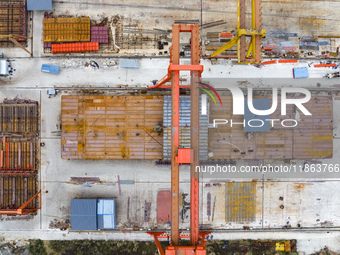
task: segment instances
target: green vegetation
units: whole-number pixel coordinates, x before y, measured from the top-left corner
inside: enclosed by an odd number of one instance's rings
[[[47,255],[47,253],[46,249],[42,240],[38,239],[34,240],[30,240],[29,239],[30,243],[28,247],[29,252],[35,255]]]
[[[278,242],[284,242],[284,240],[249,240],[243,239],[245,240],[234,240],[230,241],[226,240],[220,241],[207,241],[207,254],[212,255],[265,255],[272,255],[276,254],[281,255],[287,254],[292,255],[297,255],[296,248],[296,240],[290,240],[291,247],[291,251],[289,252],[275,251],[275,244]]]
[[[103,241],[81,240],[77,240],[73,241],[50,241],[49,244],[50,249],[58,254],[63,255],[70,255],[68,254],[77,255],[83,255],[87,254],[96,255],[113,255],[111,254],[120,255],[138,254],[145,255],[152,255],[157,254],[157,250],[155,244],[152,242],[147,242],[133,241],[129,242],[119,241]]]
[[[129,241],[101,241],[85,240],[63,241],[50,241],[30,240],[29,251],[34,255],[103,255],[128,255],[132,254],[147,255],[153,255],[158,254],[157,249],[154,242]],[[284,240],[237,240],[229,241],[226,240],[222,241],[207,241],[207,254],[212,255],[270,255],[279,254],[281,255],[288,254],[292,255],[296,254],[296,240],[290,240],[292,250],[289,252],[275,251],[275,246],[276,242],[284,242]],[[186,246],[190,245],[188,240],[180,240],[180,246]],[[168,242],[161,242],[162,247],[165,248],[168,244]]]

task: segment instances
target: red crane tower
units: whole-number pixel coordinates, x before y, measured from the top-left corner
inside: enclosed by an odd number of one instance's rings
[[[194,170],[199,164],[199,81],[204,66],[200,65],[201,50],[199,43],[199,25],[183,25],[175,24],[172,28],[172,47],[170,51],[170,63],[167,75],[151,88],[165,88],[169,86],[161,86],[171,80],[171,107],[172,119],[171,136],[172,140],[171,145],[171,236],[171,242],[164,252],[158,239],[169,237],[162,232],[149,232],[149,234],[154,236],[155,242],[160,255],[175,255],[179,254],[184,255],[206,255],[205,236],[211,234],[207,232],[199,232],[199,173]],[[180,84],[179,86],[180,71],[190,71],[191,77],[191,82],[190,86],[184,86],[191,89],[191,148],[187,149],[179,148],[179,94]],[[182,235],[179,231],[179,165],[184,163],[190,163],[190,235]],[[191,33],[191,65],[180,65],[180,32]],[[190,238],[190,246],[178,246],[180,238]]]

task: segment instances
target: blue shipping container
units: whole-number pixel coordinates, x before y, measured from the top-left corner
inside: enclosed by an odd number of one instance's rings
[[[41,70],[41,72],[49,73],[58,74],[59,72],[59,66],[53,65],[43,64]]]
[[[308,78],[309,76],[308,72],[308,68],[306,67],[302,67],[304,68],[294,68],[293,70],[293,74],[294,78]]]

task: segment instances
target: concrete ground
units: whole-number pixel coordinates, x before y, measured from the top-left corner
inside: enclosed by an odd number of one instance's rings
[[[212,32],[234,32],[236,28],[237,16],[237,1],[196,0],[187,2],[158,0],[152,2],[144,0],[140,1],[132,0],[128,2],[121,0],[113,2],[106,0],[90,0],[86,1],[80,0],[74,1],[53,1],[53,12],[55,15],[78,16],[87,15],[93,20],[101,22],[105,16],[110,22],[112,17],[119,16],[124,26],[131,26],[135,28],[154,31],[154,29],[167,30],[171,30],[171,27],[175,20],[196,20],[201,24],[205,24],[222,20],[223,24],[207,28],[201,29],[202,38],[204,41],[204,45],[208,43],[207,33]],[[261,4],[263,28],[267,30],[267,35],[264,41],[264,45],[280,45],[280,42],[288,40],[293,42],[295,48],[299,48],[299,37],[330,36],[335,35],[339,28],[339,24],[337,16],[334,11],[340,8],[339,2],[330,0],[320,1],[314,1],[302,0],[298,1],[288,0],[262,0]],[[33,34],[34,41],[33,52],[35,57],[39,57],[43,54],[42,41],[43,11],[35,11],[29,13],[29,18],[32,18],[33,23],[29,21],[28,26],[29,36]],[[140,49],[122,49],[119,55],[145,55],[149,56],[153,53],[158,53],[158,50],[152,50]],[[18,49],[2,49],[6,56],[15,57],[28,57],[28,53]],[[339,38],[321,39],[329,41],[330,45],[327,49],[335,52],[340,42]],[[297,34],[297,36],[286,38],[280,38],[275,35],[283,33]],[[250,7],[247,1],[247,26],[250,26]],[[187,42],[188,38],[184,35],[182,38]],[[30,41],[27,49],[31,49]],[[115,56],[115,54],[109,54],[108,55]]]
[[[167,73],[167,69],[169,64],[169,59],[139,59],[139,69],[120,68],[119,63],[120,59],[114,58],[62,58],[30,58],[16,59],[10,62],[15,70],[12,76],[0,78],[0,84],[2,88],[21,87],[30,88],[41,87],[39,88],[61,87],[76,87],[93,86],[101,88],[117,88],[126,86],[138,88],[136,89],[152,86],[152,81],[161,79]],[[272,87],[291,86],[302,87],[319,90],[324,90],[324,89],[336,91],[340,88],[340,82],[337,78],[329,79],[323,77],[328,73],[332,73],[337,71],[337,69],[308,67],[309,63],[319,63],[320,60],[301,60],[297,63],[293,64],[283,64],[269,65],[259,68],[249,65],[236,65],[229,61],[224,61],[212,62],[209,60],[202,60],[201,62],[204,66],[204,71],[202,74],[202,79],[218,89],[225,88],[226,83],[240,86],[244,88],[249,87]],[[309,74],[309,79],[293,79],[292,69],[298,67],[307,67]],[[58,76],[51,74],[41,72],[41,64],[48,64],[57,65],[61,68]],[[188,72],[184,71],[181,75],[183,85],[189,84],[190,76]],[[99,69],[89,66],[84,66],[92,60],[96,61],[99,65]],[[190,63],[188,59],[183,59],[180,64],[186,64]]]
[[[171,230],[167,223],[156,223],[157,203],[157,191],[170,188],[170,166],[156,166],[154,161],[112,160],[95,161],[91,160],[62,160],[60,154],[60,136],[58,136],[61,108],[61,94],[76,93],[84,88],[93,88],[103,90],[107,93],[116,93],[116,89],[123,90],[126,85],[128,90],[135,90],[138,94],[139,89],[152,85],[151,81],[160,79],[166,74],[169,60],[165,58],[151,59],[147,58],[140,60],[140,69],[124,69],[119,67],[119,59],[115,58],[92,57],[74,58],[65,56],[52,58],[42,57],[42,24],[43,12],[33,12],[33,48],[34,58],[28,58],[28,54],[18,49],[3,50],[6,56],[10,58],[15,72],[10,78],[0,78],[0,102],[7,97],[27,98],[39,101],[41,108],[41,141],[46,145],[40,149],[41,165],[39,173],[40,186],[42,193],[42,208],[32,220],[0,221],[0,235],[7,240],[32,238],[69,240],[73,239],[132,240],[153,240],[145,232],[149,230]],[[335,174],[331,178],[307,179],[303,177],[291,177],[282,179],[277,176],[257,175],[255,193],[256,207],[254,221],[236,222],[232,223],[226,222],[225,202],[226,186],[230,180],[229,176],[205,176],[201,178],[200,224],[206,229],[213,229],[214,239],[298,239],[298,251],[308,254],[321,249],[326,245],[332,250],[340,252],[339,182],[340,176]],[[201,60],[205,70],[202,77],[216,88],[223,89],[226,82],[245,87],[293,86],[310,88],[321,93],[331,93],[334,97],[334,154],[332,159],[323,160],[322,163],[339,164],[340,150],[339,80],[321,78],[326,74],[337,70],[312,67],[312,63],[320,63],[317,59],[301,60],[296,64],[286,64],[265,66],[260,69],[253,66],[239,66],[230,61],[217,61]],[[202,14],[204,23],[222,19],[226,20],[227,24],[216,28],[217,31],[233,29],[236,23],[236,1],[210,1],[179,3],[159,1],[151,5],[146,1],[142,2],[134,1],[127,5],[124,1],[117,1],[113,4],[108,0],[86,1],[73,1],[53,2],[56,14],[89,15],[94,19],[119,14],[132,21],[141,23],[144,28],[170,29],[174,19],[200,19],[201,15],[200,3],[204,6]],[[339,3],[332,1],[289,1],[263,1],[264,24],[272,24],[266,29],[273,30],[283,29],[289,32],[307,36],[317,30],[324,35],[338,30],[337,18],[331,10],[338,8]],[[70,218],[70,208],[71,198],[112,197],[117,198],[117,224],[119,231],[83,232],[62,231],[48,227],[54,219],[62,221]],[[71,177],[99,177],[101,182],[90,187],[69,182]],[[181,167],[181,180],[180,189],[183,194],[189,194],[189,167]],[[296,80],[292,76],[293,67],[309,67],[309,78]],[[43,63],[60,65],[61,69],[59,75],[41,73],[40,68]],[[214,220],[207,215],[207,196],[209,192],[212,198],[216,197]],[[145,202],[151,203],[150,220],[145,222],[144,211]],[[60,93],[55,97],[48,98],[46,91],[54,88],[60,89]],[[89,60],[94,60],[100,65],[99,70],[84,66]],[[253,176],[231,179],[238,183],[253,181]],[[184,230],[188,228],[188,210],[180,227]],[[190,75],[183,73],[181,78],[188,79]],[[281,229],[286,225],[291,225],[293,229]],[[238,166],[248,163],[243,161],[237,161]],[[312,23],[307,21],[310,16],[315,18]],[[249,226],[251,230],[242,230],[243,226]],[[189,60],[185,58],[182,63],[187,64]],[[119,188],[118,175],[121,183]],[[140,229],[133,232],[132,228]],[[128,211],[128,199],[130,204]]]
[[[7,240],[22,238],[29,232],[32,237],[47,239],[108,239],[147,240],[151,239],[144,232],[148,230],[170,230],[169,224],[157,223],[157,194],[159,190],[170,189],[170,166],[156,166],[154,161],[122,160],[105,160],[101,161],[87,160],[62,160],[60,154],[60,138],[58,134],[61,110],[61,95],[74,93],[86,84],[98,88],[100,84],[95,78],[111,81],[110,87],[104,87],[106,93],[114,93],[116,75],[112,75],[108,68],[101,70],[99,76],[95,75],[100,70],[88,69],[93,74],[86,77],[84,68],[68,67],[66,72],[61,71],[58,76],[43,74],[39,72],[41,59],[25,59],[13,62],[17,70],[10,82],[1,86],[0,99],[17,97],[40,101],[41,111],[41,142],[46,143],[41,149],[41,169],[39,176],[42,193],[42,208],[33,220],[0,221],[1,233]],[[340,218],[337,213],[340,209],[339,198],[339,174],[332,178],[312,179],[290,177],[281,179],[276,176],[263,177],[264,185],[262,185],[262,175],[232,179],[227,176],[202,176],[201,187],[200,215],[202,227],[214,230],[215,239],[227,239],[245,236],[252,238],[267,238],[269,231],[271,238],[297,238],[299,249],[307,254],[321,248],[327,243],[331,249],[338,250],[339,242]],[[87,197],[113,197],[117,199],[117,227],[125,232],[78,233],[49,228],[50,222],[54,220],[62,221],[70,218],[70,203],[72,198],[83,198]],[[230,180],[240,183],[251,181],[257,179],[256,190],[256,205],[255,220],[230,223],[226,222],[225,206],[226,186]],[[338,129],[340,121],[338,110],[339,100],[334,100],[334,157],[322,163],[338,163],[339,154]],[[88,187],[81,184],[70,183],[70,177],[99,177],[101,182]],[[183,194],[189,194],[189,167],[181,167],[181,182],[180,189]],[[215,215],[213,220],[207,216],[207,196],[209,192],[212,198],[216,197]],[[125,81],[132,89],[135,76],[133,71],[115,67],[115,72],[125,74]],[[150,72],[151,60],[142,60],[140,70],[135,70],[141,74]],[[61,93],[50,99],[46,93],[47,89],[53,89],[55,83]],[[145,222],[144,213],[145,202],[151,203],[150,220]],[[180,226],[184,230],[189,227],[189,211],[187,211]],[[167,60],[155,60],[159,63],[157,73],[160,77],[165,70],[160,66],[166,66]],[[325,85],[336,95],[338,88],[332,87],[336,80],[320,80],[320,82],[326,81],[331,83]],[[312,78],[302,80],[307,88],[315,88]],[[281,86],[280,81],[294,81],[290,78],[273,80],[277,86]],[[282,227],[289,223],[293,229],[283,231]],[[121,195],[119,195],[118,175],[122,183],[130,183],[120,185]],[[253,229],[248,232],[241,229],[244,225]],[[233,67],[229,66],[230,71],[237,73]],[[76,59],[65,63],[72,63],[80,61]],[[248,163],[239,161],[237,165],[243,165]],[[130,232],[134,227],[141,230]],[[279,66],[289,69],[293,66]],[[278,200],[280,196],[284,197],[283,201]],[[254,67],[247,66],[243,68],[250,69]],[[313,246],[309,243],[312,238]],[[279,208],[282,203],[284,209]],[[212,66],[206,66],[206,70]],[[128,200],[130,201],[128,212]]]

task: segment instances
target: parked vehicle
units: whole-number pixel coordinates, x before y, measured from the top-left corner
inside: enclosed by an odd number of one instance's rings
[[[333,78],[340,77],[340,72],[336,72],[334,73],[330,73],[325,76],[325,77],[329,79]]]
[[[10,63],[8,60],[4,59],[0,59],[0,76],[7,76],[13,73],[13,69],[11,68]]]

